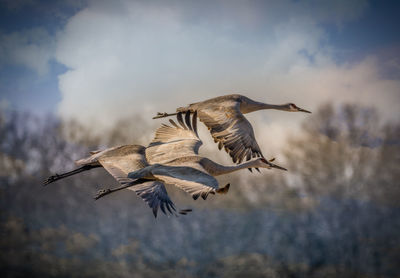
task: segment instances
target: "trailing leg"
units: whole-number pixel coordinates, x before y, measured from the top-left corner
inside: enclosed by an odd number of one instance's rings
[[[94,197],[95,201],[96,200],[104,196],[109,194],[126,188],[149,181],[148,179],[138,179],[120,186],[119,187],[99,190],[97,194]]]
[[[155,119],[162,118],[172,116],[177,115],[177,113],[173,113],[169,114],[165,112],[163,113],[158,112],[156,116],[152,118]]]
[[[83,166],[74,170],[64,173],[60,174],[56,174],[51,176],[44,181],[43,186],[45,186],[60,179],[65,178],[69,176],[77,174],[81,172],[93,169],[93,168],[102,167],[101,165],[86,165],[84,166]]]

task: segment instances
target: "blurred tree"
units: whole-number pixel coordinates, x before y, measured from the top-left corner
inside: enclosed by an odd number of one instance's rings
[[[400,168],[400,141],[399,132],[400,126],[395,124],[383,126],[375,110],[371,108],[360,107],[353,105],[343,105],[336,110],[330,105],[325,105],[318,110],[316,114],[303,124],[302,128],[304,132],[302,136],[290,136],[289,146],[285,152],[287,160],[287,166],[290,170],[290,176],[286,181],[291,188],[295,188],[298,192],[298,196],[302,196],[313,201],[328,196],[339,198],[351,198],[389,203],[393,205],[399,205],[400,195],[399,186],[395,181],[399,178]]]
[[[304,123],[303,132],[292,136],[285,152],[289,173],[271,171],[263,175],[244,173],[222,177],[221,182],[232,182],[231,190],[227,196],[214,196],[206,201],[193,201],[178,190],[167,188],[176,203],[195,206],[194,212],[188,217],[173,218],[161,217],[155,220],[145,204],[130,191],[124,191],[95,202],[91,197],[98,187],[116,183],[104,170],[96,169],[65,179],[45,188],[41,186],[42,180],[51,173],[72,169],[74,160],[87,155],[88,151],[120,144],[138,143],[146,145],[152,136],[156,122],[148,125],[139,115],[121,120],[108,132],[100,134],[75,122],[62,122],[51,116],[37,117],[28,113],[0,113],[0,273],[2,277],[71,277],[75,276],[112,277],[161,277],[221,277],[225,276],[282,277],[399,277],[398,259],[400,255],[399,165],[399,125],[382,123],[373,109],[351,105],[346,105],[336,108],[327,104]]]

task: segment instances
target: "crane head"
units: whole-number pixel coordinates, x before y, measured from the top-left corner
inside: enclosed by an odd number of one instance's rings
[[[310,111],[303,109],[297,106],[293,103],[289,103],[285,106],[287,106],[287,111],[294,112],[300,112],[311,113]]]

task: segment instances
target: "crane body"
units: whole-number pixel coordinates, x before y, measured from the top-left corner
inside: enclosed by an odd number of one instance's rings
[[[255,101],[245,96],[238,94],[231,94],[210,99],[200,102],[193,103],[185,107],[177,108],[176,113],[160,113],[152,119],[162,118],[186,112],[197,113],[200,120],[206,125],[219,149],[224,148],[226,152],[230,155],[234,163],[240,164],[244,160],[249,160],[255,157],[264,157],[258,144],[255,138],[254,131],[250,123],[244,116],[244,114],[260,110],[269,109],[279,110],[291,112],[300,112],[311,113],[311,112],[298,107],[293,103],[289,103],[280,105],[270,104]]]
[[[218,182],[214,177],[247,168],[275,168],[283,170],[287,170],[261,157],[236,166],[224,166],[199,155],[198,150],[202,144],[197,132],[197,114],[195,110],[190,120],[191,112],[187,110],[184,121],[181,112],[177,113],[178,124],[170,119],[171,125],[162,124],[157,130],[154,138],[147,148],[140,145],[126,145],[114,147],[101,151],[93,151],[89,157],[76,161],[77,165],[81,167],[66,173],[49,177],[44,183],[45,185],[75,174],[98,167],[103,167],[122,185],[116,188],[100,190],[94,199],[98,199],[115,191],[127,188],[136,192],[152,209],[155,218],[159,207],[166,214],[165,208],[172,214],[176,215],[174,203],[170,200],[164,184],[175,185],[190,194],[195,200],[199,197],[206,199],[209,194],[226,193],[229,188],[229,183],[224,187],[220,188]],[[191,210],[179,210],[179,214],[186,214]]]

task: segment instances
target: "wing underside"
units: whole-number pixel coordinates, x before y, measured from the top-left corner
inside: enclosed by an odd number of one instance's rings
[[[147,203],[152,210],[155,217],[157,217],[157,214],[159,207],[163,213],[166,214],[168,213],[173,214],[176,209],[174,203],[170,199],[163,183],[159,181],[152,181],[136,185],[137,186],[128,187],[128,189],[133,191]]]
[[[195,199],[201,196],[205,200],[209,194],[213,194],[218,187],[218,183],[216,179],[207,173],[205,169],[199,164],[200,157],[198,155],[198,150],[202,143],[198,136],[197,129],[197,114],[195,111],[191,119],[191,112],[187,111],[183,119],[181,111],[177,115],[177,123],[170,119],[171,125],[162,125],[157,131],[154,139],[146,150],[146,157],[151,164],[163,164],[151,170],[154,176],[168,184],[174,185],[189,193]]]
[[[97,158],[99,163],[123,186],[128,184],[134,181],[134,179],[128,178],[128,174],[133,171],[142,169],[148,166],[148,164],[145,158],[145,148],[141,146],[140,147],[132,145],[128,146],[122,146],[117,149],[113,149],[112,152],[105,153]],[[174,204],[170,199],[163,183],[158,181],[147,181],[127,188],[133,191],[147,203],[152,210],[156,218],[159,207],[165,214],[169,213],[174,214],[175,208]]]
[[[193,114],[192,121],[190,118],[190,113],[186,113],[184,121],[181,113],[178,113],[177,117],[179,125],[172,120],[170,120],[171,125],[164,124],[159,128],[157,130],[154,138],[150,144],[146,149],[146,158],[150,164],[163,163],[185,157],[193,156],[197,156],[199,148],[202,143],[197,134],[197,115]]]
[[[224,148],[226,152],[230,155],[234,163],[240,164],[243,160],[249,160],[253,157],[263,157],[259,146],[256,141],[253,129],[250,123],[243,115],[240,111],[239,104],[240,103],[234,102],[223,107],[207,107],[199,109],[198,114],[199,118],[208,128],[215,142],[218,143],[218,148],[220,149]]]
[[[180,166],[174,166],[160,165],[152,170],[153,175],[158,179],[162,180],[164,183],[169,184],[176,186],[180,188],[191,195],[195,200],[200,196],[205,200],[209,194],[214,194],[218,187],[218,181],[213,177],[199,170],[192,167]]]

